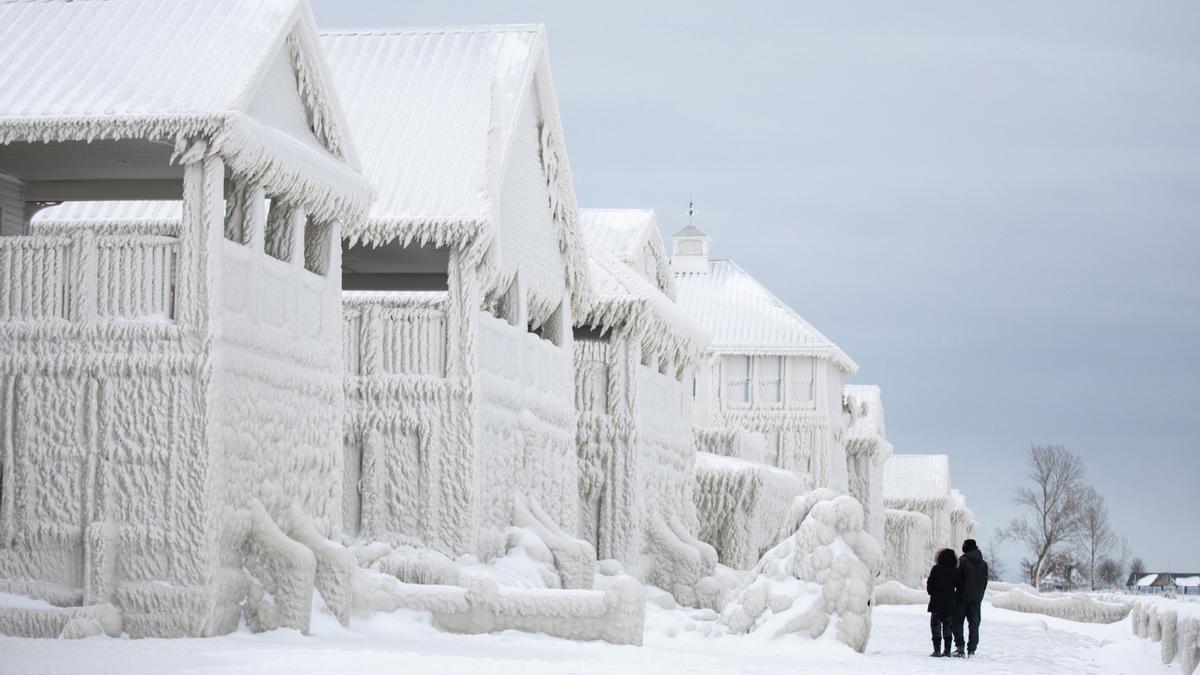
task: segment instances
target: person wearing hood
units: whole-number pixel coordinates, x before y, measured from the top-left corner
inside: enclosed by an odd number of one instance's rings
[[[962,545],[963,554],[958,560],[957,602],[958,608],[956,634],[961,641],[964,620],[969,630],[965,656],[974,656],[979,640],[979,628],[981,620],[981,607],[987,587],[989,574],[988,566],[974,539],[966,539]],[[956,656],[964,656],[962,643],[958,642]]]
[[[962,635],[957,630],[958,611],[957,594],[958,571],[956,565],[956,558],[953,549],[941,549],[936,556],[936,563],[929,573],[926,586],[930,598],[927,609],[931,616],[930,624],[933,649],[932,657],[951,657],[951,647],[952,635],[957,639],[958,649],[962,651]]]

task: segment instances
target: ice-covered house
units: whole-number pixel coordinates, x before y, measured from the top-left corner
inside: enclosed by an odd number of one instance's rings
[[[849,495],[858,500],[863,507],[866,529],[880,542],[884,542],[885,522],[883,499],[883,466],[893,452],[893,447],[886,439],[885,419],[880,387],[874,385],[844,385],[844,404],[849,421],[844,444],[846,456]]]
[[[911,586],[919,586],[919,580],[927,572],[936,550],[946,547],[956,548],[962,543],[953,541],[951,514],[954,507],[951,486],[949,458],[944,455],[894,454],[885,462],[883,476],[883,498],[885,509],[885,556],[894,571],[893,578]]]
[[[701,519],[701,538],[717,546],[723,562],[737,568],[752,565],[765,548],[774,544],[788,506],[796,496],[823,486],[845,494],[849,486],[844,448],[843,378],[857,370],[857,365],[840,349],[733,261],[709,259],[710,239],[692,224],[673,236],[672,263],[681,310],[712,335],[711,345],[694,381],[693,419],[701,452],[698,462],[696,499]]]
[[[346,364],[345,517],[348,531],[365,539],[430,548],[451,556],[466,553],[487,557],[505,550],[505,529],[518,520],[564,536],[578,526],[578,482],[572,320],[586,304],[588,270],[542,27],[536,25],[326,33],[322,37],[336,84],[377,198],[364,222],[343,229],[344,343]],[[591,583],[588,578],[563,581],[566,585]]]
[[[709,338],[678,311],[673,300],[675,290],[653,211],[632,209],[587,209],[580,212],[589,258],[594,300],[575,322],[576,404],[579,410],[581,533],[597,548],[600,558],[615,558],[656,585],[672,592],[679,601],[695,606],[713,603],[714,597],[697,597],[697,583],[711,574],[718,559],[714,548],[696,539],[697,518],[692,493],[696,451],[691,426],[691,377]]]
[[[165,3],[149,0],[13,2],[0,4],[0,207],[4,236],[0,236],[0,590],[34,596],[66,609],[0,609],[0,630],[37,635],[124,631],[133,636],[212,635],[234,630],[246,609],[277,613],[265,588],[273,553],[260,547],[267,540],[295,555],[300,614],[312,600],[313,554],[306,548],[340,529],[342,416],[339,228],[362,217],[370,197],[334,95],[308,7],[296,0]],[[90,200],[163,200],[160,214],[131,222],[87,216],[116,208],[77,203]],[[62,219],[28,224],[34,210],[59,201]],[[315,535],[303,545],[287,537],[295,529]],[[247,616],[252,625],[269,626],[277,617]]]
[[[957,548],[965,540],[974,537],[978,524],[975,519],[973,511],[967,505],[965,496],[958,489],[951,489],[950,529],[949,544]]]

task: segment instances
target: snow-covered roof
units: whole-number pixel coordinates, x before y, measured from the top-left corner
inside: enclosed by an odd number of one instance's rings
[[[847,433],[850,437],[876,435],[886,437],[885,421],[881,390],[877,385],[861,385],[849,384],[844,386],[843,398],[851,417],[851,423]]]
[[[178,224],[182,219],[182,202],[178,200],[132,201],[69,201],[39,210],[33,217],[32,222],[35,229],[39,227],[69,227],[76,225],[94,228],[110,225],[163,224]]]
[[[690,363],[699,359],[707,345],[709,338],[703,330],[679,311],[675,304],[653,284],[628,265],[603,247],[593,246],[589,239],[588,246],[592,296],[586,312],[575,320],[577,324],[598,328],[609,328],[623,324],[637,330],[643,347],[671,358],[678,364]]]
[[[321,36],[353,132],[361,147],[364,173],[379,192],[369,217],[398,231],[420,227],[445,229],[488,221],[492,214],[495,185],[491,184],[491,160],[512,134],[521,95],[533,77],[541,37],[538,25],[401,29],[376,32],[328,32]],[[448,240],[471,232],[446,232],[440,234]]]
[[[573,298],[578,305],[587,287],[587,265],[548,61],[544,28],[538,25],[425,28],[324,33],[321,37],[355,138],[359,140],[364,174],[379,193],[364,224],[343,228],[343,236],[351,242],[382,243],[392,241],[460,245],[473,241],[480,251],[488,251],[500,207],[501,186],[524,101],[532,91],[540,108],[543,161],[550,186],[551,209],[558,227],[558,248],[563,252]]]
[[[673,235],[673,237],[707,237],[707,235],[692,224],[689,225],[680,230]]]
[[[6,28],[0,55],[0,144],[28,141],[78,141],[148,139],[175,142],[177,155],[191,138],[201,138],[224,159],[232,172],[269,185],[273,193],[304,205],[312,213],[351,222],[364,213],[371,196],[369,185],[356,171],[357,161],[317,40],[309,5],[299,0],[206,0],[202,2],[162,2],[158,0],[110,0],[103,2],[52,0],[0,2],[0,24]],[[284,122],[270,105],[255,105],[257,95],[281,57],[290,65],[307,119],[300,130]]]
[[[858,367],[837,345],[827,338],[734,262],[725,260],[709,260],[706,273],[675,273],[678,301],[682,310],[712,335],[711,351],[730,353],[759,353],[805,355],[830,360],[847,373],[855,373]]]
[[[949,458],[945,455],[894,454],[884,463],[883,476],[883,498],[890,501],[946,499],[950,497],[951,484]]]
[[[628,209],[606,208],[602,209],[580,209],[580,224],[589,249],[604,248],[626,263],[633,265],[642,254],[648,255],[654,260],[654,280],[665,295],[673,300],[677,297],[674,279],[653,209]]]

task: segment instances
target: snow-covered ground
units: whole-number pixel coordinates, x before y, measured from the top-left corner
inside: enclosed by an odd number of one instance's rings
[[[1085,624],[985,607],[980,654],[970,661],[929,658],[928,617],[922,606],[883,606],[874,611],[874,628],[866,654],[859,655],[832,638],[812,642],[793,637],[771,640],[752,635],[718,635],[708,613],[662,610],[652,605],[648,608],[645,645],[639,648],[594,642],[582,643],[514,632],[480,636],[455,635],[437,631],[420,614],[401,612],[358,620],[347,630],[326,617],[315,618],[309,638],[285,629],[256,635],[245,631],[210,639],[123,639],[41,640],[0,637],[0,673],[122,672],[131,673],[191,672],[196,673],[391,673],[398,672],[538,675],[544,673],[866,673],[870,675],[965,672],[980,674],[1093,673],[1168,673],[1177,671],[1159,665],[1159,644],[1133,637],[1128,619],[1113,625]]]

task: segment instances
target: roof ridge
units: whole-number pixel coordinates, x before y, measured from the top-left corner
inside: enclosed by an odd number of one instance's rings
[[[332,36],[368,36],[409,35],[457,33],[496,33],[525,32],[536,33],[544,27],[542,23],[523,23],[521,24],[491,24],[441,25],[402,27],[379,29],[345,29],[319,30],[319,35],[323,37]]]

